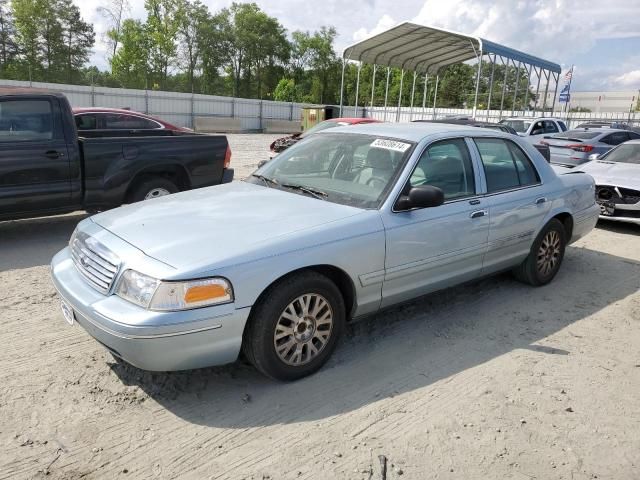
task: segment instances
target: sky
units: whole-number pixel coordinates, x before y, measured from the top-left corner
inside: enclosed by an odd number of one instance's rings
[[[290,32],[296,30],[313,31],[324,25],[336,27],[339,35],[336,44],[339,56],[345,47],[404,21],[445,28],[480,37],[562,64],[563,72],[575,64],[572,91],[597,90],[640,90],[640,0],[348,0],[254,0],[265,12],[279,20]],[[106,49],[102,40],[105,29],[104,22],[96,8],[105,4],[105,0],[74,0],[86,20],[94,24],[97,39],[92,61],[101,68],[107,68]],[[144,0],[130,0],[130,17],[145,18]],[[213,11],[230,5],[232,0],[201,0]]]

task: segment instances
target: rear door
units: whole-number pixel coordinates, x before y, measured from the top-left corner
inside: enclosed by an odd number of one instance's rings
[[[515,142],[506,139],[478,137],[473,140],[483,166],[487,192],[485,200],[488,204],[490,226],[487,252],[484,259],[483,274],[500,270],[512,266],[527,255],[534,237],[551,206],[551,202],[543,195],[543,189],[540,177],[533,164],[526,154]]]
[[[70,167],[66,141],[64,137],[59,102],[55,98],[46,96],[30,98],[8,97],[0,101],[0,215],[8,215],[59,210],[69,206],[71,201]]]

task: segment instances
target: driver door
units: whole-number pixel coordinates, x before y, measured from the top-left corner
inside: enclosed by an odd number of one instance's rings
[[[478,277],[482,270],[483,258],[487,248],[489,229],[489,215],[486,201],[478,195],[481,183],[480,177],[464,138],[454,138],[434,142],[424,150],[405,188],[421,185],[431,185],[441,188],[445,195],[445,203],[439,207],[396,211],[392,210],[383,213],[386,237],[385,275],[382,294],[382,307],[407,300],[443,288]]]

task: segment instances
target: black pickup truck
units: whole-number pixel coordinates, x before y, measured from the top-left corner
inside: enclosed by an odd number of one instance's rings
[[[229,167],[231,153],[226,136],[185,133],[168,136],[142,132],[124,137],[116,131],[103,131],[95,138],[79,138],[69,102],[63,94],[44,90],[0,87],[0,220],[35,217],[64,213],[78,210],[97,211],[179,191],[230,182],[233,178],[233,169]]]

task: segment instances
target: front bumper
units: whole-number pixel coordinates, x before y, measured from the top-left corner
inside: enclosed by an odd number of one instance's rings
[[[115,355],[138,368],[153,371],[184,370],[231,363],[237,359],[242,341],[242,334],[251,308],[236,309],[234,304],[229,304],[178,312],[152,312],[132,304],[115,295],[106,296],[93,289],[78,272],[70,256],[69,249],[65,248],[53,258],[51,266],[53,283],[61,298],[72,307],[75,316],[75,320],[93,337]]]

